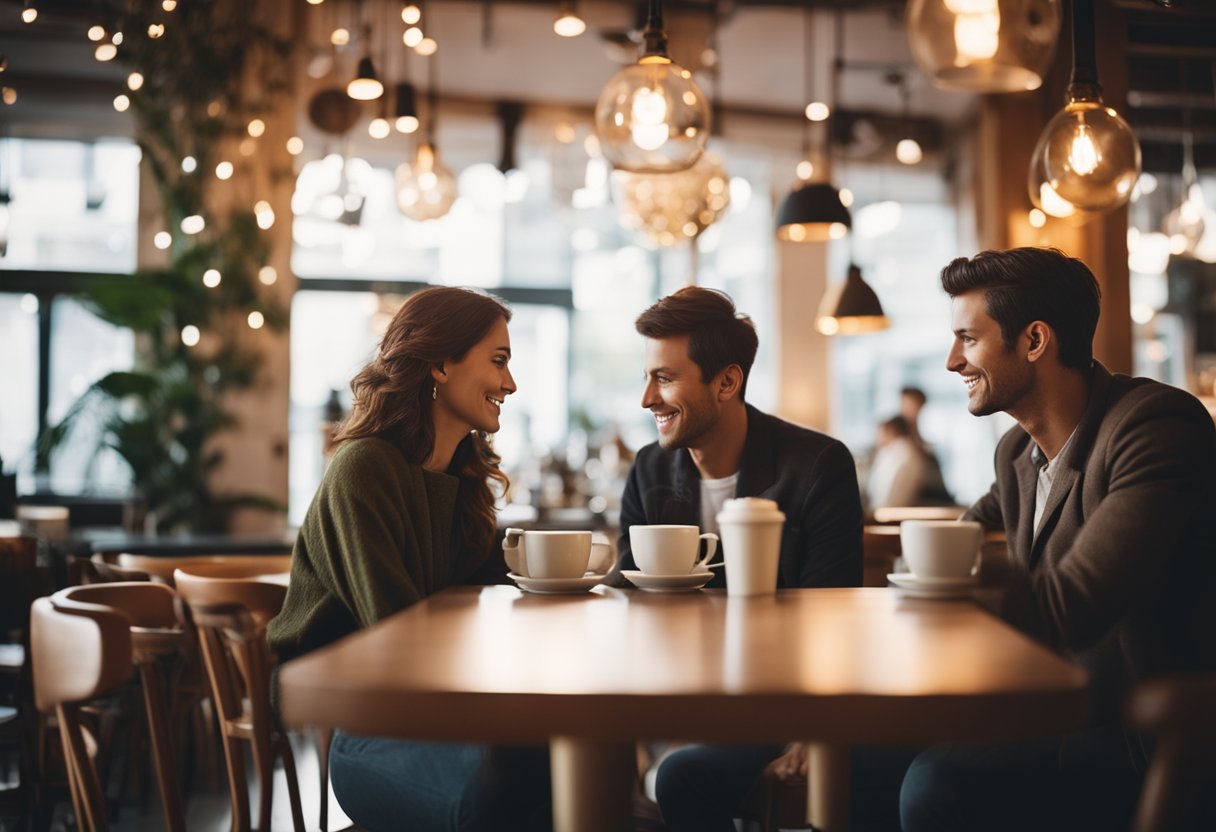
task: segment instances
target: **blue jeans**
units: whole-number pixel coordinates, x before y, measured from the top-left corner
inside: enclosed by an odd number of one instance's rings
[[[357,736],[335,732],[330,752],[330,775],[335,794],[345,814],[369,832],[387,832],[404,829],[443,832],[472,832],[476,830],[547,830],[551,827],[548,751],[545,747],[487,747],[475,745],[421,742]]]
[[[660,766],[656,783],[657,798],[666,826],[673,832],[686,830],[734,832],[733,820],[765,766],[784,751],[784,745],[767,746],[692,746],[673,753]],[[890,748],[855,748],[850,752],[850,832],[899,832],[899,804],[900,786],[909,765],[920,749]]]
[[[736,746],[694,745],[676,750],[662,762],[657,772],[656,787],[657,802],[665,824],[670,832],[735,832],[733,819],[767,764],[779,756],[785,748],[781,745]]]
[[[1042,740],[1004,744],[944,746],[923,751],[913,762],[904,779],[900,794],[900,816],[904,832],[967,830],[1026,830],[1127,829],[1139,796],[1144,769],[1152,746],[1139,736],[1114,729],[1088,731]]]

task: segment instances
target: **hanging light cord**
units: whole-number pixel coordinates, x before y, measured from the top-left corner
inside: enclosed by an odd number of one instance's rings
[[[813,97],[812,71],[812,47],[813,31],[810,17],[812,13],[808,8],[803,14],[804,57],[804,98],[808,106]],[[811,142],[811,123],[804,113],[802,136],[802,158],[810,162]]]
[[[643,57],[654,55],[666,57],[668,52],[668,41],[664,26],[660,0],[649,0],[647,21],[643,36],[644,40]]]
[[[1073,16],[1073,65],[1069,86],[1091,85],[1101,92],[1101,87],[1098,81],[1095,52],[1095,33],[1094,0],[1073,0],[1072,6]]]

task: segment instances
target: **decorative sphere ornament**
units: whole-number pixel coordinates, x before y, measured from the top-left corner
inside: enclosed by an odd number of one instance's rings
[[[724,214],[730,203],[730,180],[720,156],[706,151],[690,169],[670,174],[641,174],[618,171],[613,175],[618,188],[619,220],[623,227],[640,233],[653,243],[660,246],[670,246],[693,239]]]

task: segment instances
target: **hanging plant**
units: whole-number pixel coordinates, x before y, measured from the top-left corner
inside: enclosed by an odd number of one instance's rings
[[[282,503],[254,493],[214,493],[211,478],[224,459],[214,440],[237,423],[228,403],[233,393],[251,388],[258,380],[263,356],[248,338],[250,327],[284,328],[287,311],[259,293],[259,275],[271,255],[265,229],[274,222],[269,204],[257,203],[255,189],[291,176],[290,164],[277,171],[257,142],[266,127],[262,121],[289,91],[291,44],[261,21],[256,6],[235,0],[190,0],[167,12],[161,3],[131,3],[112,30],[124,33],[117,58],[140,76],[127,86],[143,159],[156,184],[171,241],[167,269],[89,284],[82,301],[102,319],[138,333],[136,368],[99,379],[41,439],[40,453],[53,453],[89,411],[103,427],[99,450],[111,448],[130,466],[133,484],[154,514],[158,531],[225,532],[235,508],[254,507],[283,511]]]

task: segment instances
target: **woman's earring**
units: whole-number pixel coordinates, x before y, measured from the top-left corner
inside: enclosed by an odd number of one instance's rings
[[[433,387],[432,392],[432,400],[436,400],[437,398],[437,385],[436,383]]]

